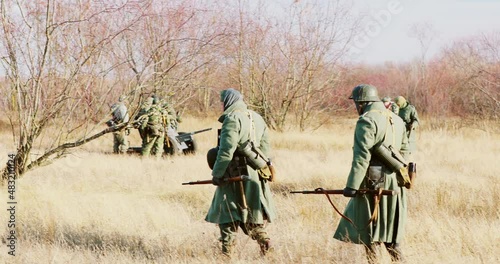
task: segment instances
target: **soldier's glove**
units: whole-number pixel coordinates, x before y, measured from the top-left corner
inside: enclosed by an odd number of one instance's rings
[[[348,197],[355,197],[356,195],[357,190],[353,189],[349,187],[345,187],[343,190],[343,196]]]
[[[223,183],[223,179],[218,177],[213,176],[212,179],[213,186],[214,185],[218,186],[221,185]]]

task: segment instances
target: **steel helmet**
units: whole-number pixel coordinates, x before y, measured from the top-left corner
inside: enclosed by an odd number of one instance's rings
[[[405,105],[407,101],[406,100],[403,96],[399,96],[395,98],[395,103],[400,107],[404,106]]]
[[[376,102],[380,101],[376,87],[371,85],[364,84],[360,84],[354,88],[351,95],[348,99],[352,99],[356,102]]]
[[[387,96],[383,98],[382,97],[382,102],[386,103],[384,102],[390,102],[391,100],[392,99],[388,96]]]
[[[219,147],[214,147],[216,148],[211,148],[207,153],[207,159],[208,165],[210,169],[213,169],[213,167],[216,161]]]

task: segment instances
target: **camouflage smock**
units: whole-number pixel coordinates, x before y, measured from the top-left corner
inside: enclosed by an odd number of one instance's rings
[[[354,222],[354,226],[342,217],[333,237],[339,240],[368,245],[373,242],[401,242],[407,217],[407,199],[406,195],[407,189],[398,186],[395,174],[384,167],[383,171],[387,175],[383,188],[387,190],[396,190],[400,194],[393,196],[383,196],[379,204],[379,214],[375,224],[367,225],[372,214],[374,200],[372,195],[361,195],[351,198],[346,207],[344,214]],[[345,186],[355,189],[366,189],[366,177],[369,164],[377,159],[371,155],[371,150],[374,146],[383,141],[388,146],[393,144],[393,134],[395,142],[394,147],[406,154],[408,146],[404,122],[392,112],[386,109],[382,102],[375,102],[368,106],[358,120],[355,129],[352,166]],[[394,121],[394,132],[388,121],[388,113]]]
[[[268,155],[270,147],[268,135],[268,129],[262,117],[256,113],[247,109],[246,104],[241,100],[236,102],[227,109],[219,119],[222,124],[219,149],[215,163],[212,172],[212,176],[217,177],[223,177],[234,154],[238,146],[244,143],[249,139],[251,123],[248,115],[248,111],[251,113],[255,128],[255,141],[260,147],[264,154]],[[276,218],[274,203],[267,180],[259,180],[258,172],[247,166],[248,172],[251,179],[244,182],[245,197],[246,197],[248,209],[248,222],[258,224],[264,224],[264,213],[270,223]],[[205,219],[208,222],[220,224],[233,222],[242,220],[239,208],[240,199],[240,194],[239,183],[229,183],[217,187],[209,210]]]

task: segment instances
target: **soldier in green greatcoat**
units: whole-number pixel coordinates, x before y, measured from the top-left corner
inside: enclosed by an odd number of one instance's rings
[[[399,246],[403,238],[407,216],[407,190],[403,187],[398,186],[396,174],[383,163],[380,158],[373,154],[374,149],[382,144],[392,147],[406,157],[408,150],[408,141],[406,135],[404,122],[397,115],[386,109],[383,103],[379,99],[377,90],[374,86],[362,84],[354,88],[350,98],[354,100],[357,111],[360,116],[356,124],[354,136],[353,159],[350,171],[344,191],[344,196],[352,198],[348,203],[344,213],[354,224],[342,217],[333,238],[343,241],[366,245],[367,259],[371,262],[376,260],[376,254],[379,246],[383,243],[394,261],[402,259],[401,251]],[[379,188],[398,191],[398,195],[390,196],[382,196],[379,203],[375,206],[376,196],[369,194],[357,194],[355,190],[364,189],[377,189]],[[376,219],[370,220],[375,213]]]
[[[244,159],[238,150],[246,142],[251,139],[262,152],[267,156],[270,149],[268,130],[266,123],[260,115],[248,109],[241,94],[232,88],[221,91],[221,100],[224,111],[218,120],[222,125],[220,130],[219,147],[211,150],[216,155],[212,170],[212,181],[217,187],[210,207],[205,220],[219,225],[222,245],[222,253],[229,257],[234,246],[235,234],[240,227],[246,235],[259,243],[262,254],[266,254],[271,248],[270,239],[264,225],[276,219],[275,207],[270,189],[268,180],[260,176],[262,172],[253,169],[245,163]],[[237,176],[240,175],[249,175],[250,179],[243,182],[243,189],[240,185],[241,182],[229,183],[224,183],[224,178]],[[247,210],[242,204],[246,199]]]
[[[416,152],[416,130],[419,125],[420,121],[415,107],[408,102],[403,96],[399,96],[395,98],[396,105],[397,104],[399,108],[398,116],[402,118],[406,125],[406,128],[409,141],[410,148],[410,152]]]

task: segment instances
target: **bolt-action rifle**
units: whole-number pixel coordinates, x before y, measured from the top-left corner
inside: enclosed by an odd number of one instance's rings
[[[343,194],[343,190],[341,189],[333,189],[329,190],[321,188],[317,188],[313,190],[296,191],[292,191],[289,193],[296,194],[294,193],[309,194]],[[361,189],[357,190],[356,194],[361,194],[359,195],[367,194],[379,195],[379,190]],[[381,195],[388,195],[390,196],[398,194],[398,191],[392,190],[381,190]]]
[[[223,182],[226,183],[239,182],[247,180],[251,179],[250,178],[250,176],[246,175],[240,175],[242,176],[238,176],[227,178],[222,179]],[[181,184],[184,185],[196,185],[209,184],[213,184],[213,181],[211,180],[198,180],[200,181],[185,182]]]
[[[369,194],[373,195],[375,199],[375,206],[371,217],[369,220],[367,225],[376,220],[378,216],[378,207],[381,195],[387,195],[391,196],[396,195],[400,192],[393,190],[387,190],[379,189],[375,190],[367,189],[361,189],[356,191],[356,195],[360,195]],[[355,226],[354,222],[349,218],[340,212],[331,199],[330,200],[329,194],[343,194],[343,189],[338,189],[328,190],[321,188],[317,188],[311,191],[291,191],[292,194],[298,193],[305,194],[324,194],[336,212],[343,218]]]

